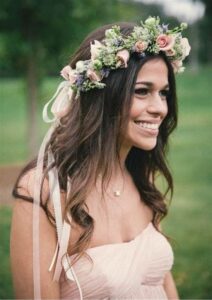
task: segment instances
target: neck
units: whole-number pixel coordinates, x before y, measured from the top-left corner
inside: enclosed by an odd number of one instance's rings
[[[122,194],[124,190],[124,186],[129,179],[129,176],[128,171],[125,164],[127,156],[131,148],[129,147],[122,147],[120,152],[119,155],[119,161],[117,158],[117,160],[113,166],[112,173],[109,183],[107,187],[108,189],[114,191],[112,192],[118,194],[112,196],[118,197]],[[101,186],[99,188],[101,191]]]
[[[121,174],[128,172],[127,171],[126,166],[125,164],[127,156],[131,148],[130,147],[126,147],[122,146],[122,147],[119,154],[119,162],[118,159],[114,167],[113,173],[115,176],[119,176],[121,172]]]

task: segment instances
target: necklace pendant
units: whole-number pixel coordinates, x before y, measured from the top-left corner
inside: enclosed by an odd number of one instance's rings
[[[116,190],[115,192],[114,190],[114,196],[116,197],[120,197],[121,193],[120,190]]]

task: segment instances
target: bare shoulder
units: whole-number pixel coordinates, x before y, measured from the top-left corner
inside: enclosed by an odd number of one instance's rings
[[[28,299],[33,297],[33,234],[32,236],[33,228],[33,203],[29,201],[26,201],[21,198],[17,198],[14,202],[11,229],[10,244],[11,264],[13,281],[16,298]],[[58,284],[52,281],[52,273],[48,272],[55,249],[56,245],[56,234],[55,229],[50,222],[43,208],[40,207],[39,213],[40,217],[40,252],[41,282],[41,289],[43,297],[52,298],[59,298],[59,291]],[[35,170],[27,172],[19,181],[18,186],[18,193],[22,196],[29,198],[33,198],[33,193],[35,177]],[[46,185],[44,191],[44,196],[47,197],[48,189]]]
[[[17,186],[17,191],[19,195],[31,198],[33,198],[34,188],[35,184],[36,168],[34,168],[30,170],[23,174],[19,180]],[[42,189],[42,199],[44,202],[48,199],[49,195],[48,180],[45,178],[43,182]]]

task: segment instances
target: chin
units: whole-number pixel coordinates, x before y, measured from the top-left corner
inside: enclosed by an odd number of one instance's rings
[[[145,151],[149,151],[153,150],[156,146],[157,145],[157,141],[153,142],[143,143],[139,144],[141,143],[135,143],[133,146],[140,149]]]

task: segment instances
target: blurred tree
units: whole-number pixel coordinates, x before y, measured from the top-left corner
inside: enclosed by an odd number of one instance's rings
[[[26,77],[28,97],[28,109],[27,113],[28,117],[28,139],[30,153],[34,152],[37,144],[36,119],[36,111],[38,91],[38,85],[39,77],[43,63],[48,65],[48,61],[53,54],[56,59],[57,55],[64,46],[70,33],[66,28],[72,28],[71,34],[74,32],[71,15],[73,8],[73,1],[64,0],[63,4],[57,1],[51,0],[42,1],[40,0],[18,0],[14,2],[13,0],[2,0],[0,12],[0,25],[3,36],[4,46],[11,64],[13,68],[16,68],[23,73]]]
[[[212,19],[212,1],[210,0],[200,0],[205,4],[206,8],[205,11],[205,15],[203,19],[200,22],[199,28],[200,32],[200,43],[199,47],[200,51],[199,50],[200,55],[200,59],[205,63],[212,63],[212,41],[211,37]]]
[[[28,133],[29,149],[30,153],[34,152],[37,144],[36,119],[36,109],[37,104],[39,80],[44,72],[55,72],[55,67],[59,65],[67,53],[70,55],[85,35],[89,31],[102,24],[111,22],[115,20],[126,19],[130,17],[130,12],[132,11],[131,17],[136,14],[129,6],[121,3],[117,0],[86,0],[82,1],[74,0],[65,0],[61,1],[55,0],[1,0],[0,5],[0,26],[1,30],[0,39],[0,64],[6,72],[12,67],[16,74],[22,74],[26,77],[28,96]]]

